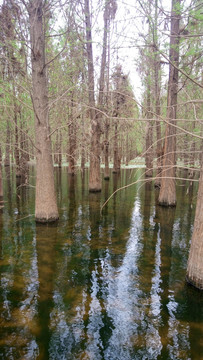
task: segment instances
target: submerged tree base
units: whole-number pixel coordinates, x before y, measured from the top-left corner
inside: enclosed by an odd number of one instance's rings
[[[203,279],[199,278],[195,276],[191,277],[187,274],[186,277],[186,282],[189,283],[187,284],[192,286],[199,290],[203,290]]]
[[[120,171],[120,169],[113,169],[112,172],[114,174],[118,174]]]
[[[100,188],[94,187],[96,188],[90,188],[89,191],[90,192],[92,193],[101,192],[101,188],[99,187]]]
[[[158,189],[162,188],[161,187],[161,181],[155,179],[154,187]]]
[[[52,223],[58,221],[59,217],[58,215],[53,214],[48,216],[40,215],[35,215],[35,221],[38,223]]]
[[[158,205],[165,207],[176,207],[176,202],[161,201],[158,201]]]

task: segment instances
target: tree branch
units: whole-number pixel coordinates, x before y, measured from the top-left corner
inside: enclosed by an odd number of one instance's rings
[[[155,46],[156,50],[159,51],[159,52],[171,65],[185,76],[194,83],[198,86],[202,88],[203,88],[203,85],[199,83],[188,75],[188,74],[174,64],[161,50],[156,47],[158,46],[152,45]]]

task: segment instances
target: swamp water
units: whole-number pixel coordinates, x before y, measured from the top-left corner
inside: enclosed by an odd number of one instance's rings
[[[67,168],[61,170],[55,169],[56,182],[60,219],[56,225],[36,225],[34,219],[34,188],[20,187],[16,193],[15,173],[4,172],[4,207],[0,212],[0,359],[7,360],[44,360],[87,359],[91,360],[174,359],[203,360],[203,294],[185,283],[185,277],[189,245],[193,227],[197,185],[188,188],[188,184],[178,183],[177,188],[177,209],[166,209],[156,205],[156,198],[158,194],[150,183],[140,183],[116,193],[100,213],[101,205],[115,189],[133,181],[142,174],[142,169],[122,170],[120,175],[111,175],[111,180],[104,182],[101,194],[88,194],[88,172],[82,177],[79,172],[74,178],[67,174]],[[30,184],[34,184],[34,170],[30,168]]]

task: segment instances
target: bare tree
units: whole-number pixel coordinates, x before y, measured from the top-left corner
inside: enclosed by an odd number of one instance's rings
[[[161,187],[158,201],[160,205],[169,206],[175,206],[176,204],[175,172],[175,167],[176,159],[175,155],[176,147],[176,130],[175,126],[173,126],[176,122],[177,104],[178,82],[178,77],[179,49],[179,35],[180,13],[180,0],[172,0],[171,21],[170,53],[169,55],[170,59],[169,70],[168,91],[167,108],[167,121],[168,121],[166,129],[164,150],[163,165]]]
[[[109,40],[110,34],[110,21],[115,18],[115,16],[117,9],[117,5],[116,0],[105,0],[104,15],[103,43],[103,47],[101,61],[100,75],[99,84],[99,89],[98,108],[102,110],[108,110],[109,100],[109,78],[110,56]],[[105,168],[104,169],[104,179],[107,180],[109,179],[109,128],[110,126],[108,117],[106,117],[104,123],[104,132],[105,138],[103,144]],[[106,79],[106,97],[104,92],[105,88],[105,77]],[[102,118],[101,114],[99,113],[100,118]]]
[[[32,68],[33,102],[33,106],[35,118],[35,127],[36,145],[37,149],[36,154],[36,187],[35,210],[35,219],[39,222],[49,222],[57,220],[59,216],[58,213],[56,198],[54,186],[54,178],[51,147],[51,142],[49,134],[49,113],[48,104],[46,63],[45,62],[45,26],[46,20],[44,16],[46,12],[46,6],[43,0],[34,0],[29,2],[28,8],[30,27],[31,55]]]
[[[90,162],[89,185],[89,192],[97,192],[101,191],[101,187],[100,164],[100,140],[101,132],[100,123],[99,123],[95,108],[94,80],[94,72],[93,55],[92,42],[91,19],[89,3],[89,0],[85,0],[85,12],[86,34],[86,45],[88,65],[88,83],[89,105],[89,109],[91,124],[91,135],[90,158]]]

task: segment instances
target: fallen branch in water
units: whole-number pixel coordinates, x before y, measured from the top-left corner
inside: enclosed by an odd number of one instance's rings
[[[177,177],[160,177],[154,176],[156,177],[151,177],[142,179],[140,178],[138,179],[134,182],[124,186],[115,190],[104,203],[101,208],[100,213],[101,215],[102,213],[102,211],[105,206],[114,195],[118,192],[131,186],[136,184],[140,182],[148,182],[152,181],[156,179],[160,179],[163,178],[168,179],[183,180],[193,182],[197,182],[200,180],[198,179],[192,179]]]

